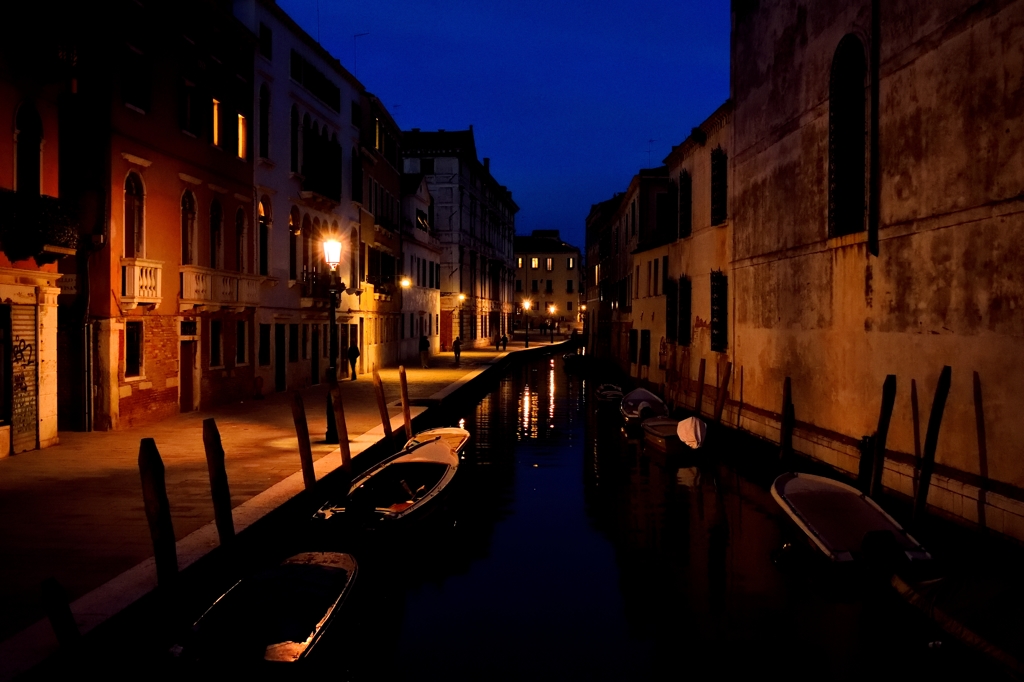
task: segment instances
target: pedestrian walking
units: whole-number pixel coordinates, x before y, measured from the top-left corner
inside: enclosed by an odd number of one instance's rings
[[[454,354],[456,367],[460,364],[461,350],[461,344],[462,346],[461,338],[457,336],[453,342],[452,346]]]
[[[351,380],[356,380],[356,362],[360,355],[359,347],[354,343],[348,348],[348,357],[351,368]]]
[[[419,350],[421,362],[421,367],[425,369],[428,368],[428,364],[429,342],[426,335],[421,334],[419,345]]]
[[[508,342],[508,338],[506,334],[502,334],[501,341],[502,347],[502,351],[507,351]]]

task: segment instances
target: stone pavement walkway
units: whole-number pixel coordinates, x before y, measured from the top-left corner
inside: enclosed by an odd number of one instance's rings
[[[202,441],[202,421],[210,416],[216,419],[226,454],[226,467],[234,509],[297,474],[300,468],[291,410],[291,391],[256,400],[247,398],[236,403],[115,432],[60,432],[60,445],[0,460],[0,642],[45,617],[38,589],[43,578],[56,577],[73,601],[152,557],[152,546],[144,512],[137,461],[141,438],[154,438],[166,468],[166,483],[176,538],[180,540],[212,523],[213,514],[208,473]],[[441,395],[499,359],[505,353],[476,349],[462,352],[461,366],[456,367],[451,352],[433,356],[430,369],[407,367],[410,402]],[[348,430],[355,455],[381,436],[381,424],[370,374],[341,382]],[[324,443],[326,386],[317,386],[302,391],[319,478],[339,464],[338,446]],[[394,425],[401,423],[398,368],[387,368],[380,372]],[[508,353],[523,348],[521,343],[510,343]],[[426,408],[413,406],[414,416]],[[531,338],[531,347],[545,345]]]

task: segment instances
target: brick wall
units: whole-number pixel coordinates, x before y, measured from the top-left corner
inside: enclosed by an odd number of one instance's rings
[[[140,378],[125,379],[125,329],[120,330],[118,361],[118,377],[120,424],[122,428],[158,420],[178,412],[178,331],[177,318],[173,316],[151,315],[125,317],[125,322],[143,321],[143,358]]]

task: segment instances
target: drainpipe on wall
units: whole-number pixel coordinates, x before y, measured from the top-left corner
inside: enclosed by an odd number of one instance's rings
[[[870,136],[869,140],[870,158],[868,217],[868,252],[877,257],[879,253],[880,197],[881,174],[879,153],[880,69],[880,12],[881,0],[872,0],[871,53],[870,60],[871,66],[870,103]]]

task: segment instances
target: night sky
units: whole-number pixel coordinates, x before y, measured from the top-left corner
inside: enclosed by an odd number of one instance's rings
[[[625,189],[639,168],[660,165],[661,160],[728,97],[730,13],[728,0],[645,3],[599,0],[566,4],[550,0],[381,0],[369,2],[319,0],[319,40],[372,92],[380,97],[402,129],[458,130],[473,124],[479,158],[490,157],[492,175],[511,190],[518,205],[517,234],[527,234],[534,229],[560,229],[563,239],[583,248],[585,219],[591,205]],[[317,0],[279,0],[279,5],[314,37],[318,37]]]

